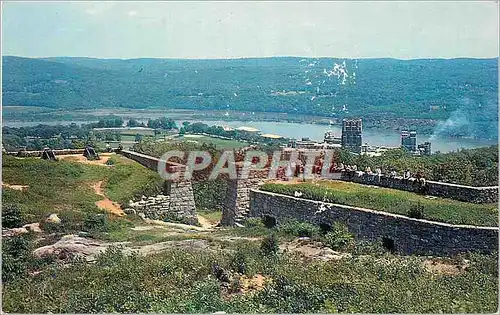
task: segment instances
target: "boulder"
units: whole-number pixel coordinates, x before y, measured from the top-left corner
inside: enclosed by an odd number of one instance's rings
[[[61,219],[56,215],[58,214],[52,213],[54,214],[50,214],[48,218],[46,220],[47,222],[56,223],[54,224],[59,224],[61,223]]]
[[[39,225],[39,223],[30,223],[32,224],[27,224],[21,227],[17,228],[6,229],[2,231],[2,236],[5,237],[10,237],[30,232],[41,233],[42,231]]]
[[[27,224],[22,227],[33,232],[39,233],[43,232],[42,231],[40,227],[40,223],[36,222],[36,223]]]
[[[64,236],[56,243],[35,249],[33,253],[36,257],[44,257],[54,255],[63,260],[70,257],[80,256],[89,261],[95,260],[96,255],[106,250],[109,244],[102,244],[94,240],[70,234]]]

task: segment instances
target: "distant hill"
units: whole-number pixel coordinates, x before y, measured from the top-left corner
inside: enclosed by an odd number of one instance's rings
[[[332,117],[361,116],[366,117],[381,116],[449,120],[442,128],[467,129],[466,135],[482,137],[496,137],[498,129],[498,59],[424,59],[420,60],[304,58],[289,57],[249,59],[208,60],[150,59],[133,59],[127,60],[60,57],[40,59],[35,59],[5,56],[3,60],[3,105],[22,105],[69,109],[106,107],[153,108],[222,109],[310,114]]]

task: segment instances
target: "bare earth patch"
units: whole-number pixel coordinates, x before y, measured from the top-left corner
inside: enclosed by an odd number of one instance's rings
[[[303,257],[307,259],[311,259],[327,261],[332,260],[339,260],[346,257],[350,257],[352,255],[348,253],[338,252],[333,250],[325,246],[318,242],[314,242],[307,238],[299,238],[289,242],[280,245],[280,251],[287,252],[296,253]]]
[[[124,216],[126,215],[119,205],[115,203],[105,196],[102,190],[102,182],[104,181],[99,181],[93,185],[93,188],[96,194],[100,196],[104,197],[104,199],[96,202],[96,206],[118,216]]]
[[[100,155],[99,153],[100,159],[98,160],[89,160],[84,156],[81,154],[77,154],[61,155],[57,156],[58,159],[71,161],[72,162],[76,162],[86,164],[96,165],[109,166],[106,164],[109,159],[113,153],[101,153]]]
[[[240,282],[241,288],[240,290],[243,294],[251,292],[258,291],[264,288],[265,284],[270,280],[260,274],[256,274],[255,276],[251,277],[244,275],[240,277]]]

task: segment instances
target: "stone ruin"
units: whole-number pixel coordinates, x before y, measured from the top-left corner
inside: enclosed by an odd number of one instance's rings
[[[194,209],[194,205],[190,206],[189,198],[186,194],[184,201],[183,197],[176,194],[168,194],[164,192],[164,193],[149,197],[143,196],[137,201],[129,201],[129,207],[124,210],[126,214],[137,214],[149,219],[158,220],[169,222],[181,223],[191,225],[199,225],[196,213]]]
[[[169,180],[164,182],[162,194],[148,197],[142,195],[141,200],[129,202],[129,208],[123,210],[127,213],[133,213],[144,216],[145,218],[184,223],[194,225],[199,225],[197,218],[193,190],[191,181],[182,176],[186,168],[184,165],[168,161],[167,166],[169,172],[180,172],[181,176],[175,180]],[[152,170],[157,171],[159,160],[158,158],[127,150],[122,150],[118,152],[126,157],[131,159]]]
[[[99,160],[100,158],[98,154],[93,147],[89,146],[87,146],[84,150],[83,155],[89,160]]]

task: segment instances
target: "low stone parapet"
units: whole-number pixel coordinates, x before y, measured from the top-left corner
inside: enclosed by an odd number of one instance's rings
[[[290,220],[296,220],[332,226],[335,221],[345,224],[348,228],[357,238],[383,242],[390,245],[395,252],[403,254],[434,255],[453,255],[466,252],[473,252],[490,253],[498,250],[498,227],[485,227],[462,225],[456,225],[413,218],[369,209],[298,198],[259,190],[251,190],[249,217],[272,217],[278,225]]]
[[[442,182],[430,181],[426,181],[425,194],[428,195],[452,199],[460,201],[475,203],[493,203],[498,202],[498,186],[484,187],[477,187],[454,184]],[[342,172],[339,178],[341,180],[362,184],[371,185],[419,193],[422,189],[418,182],[415,178],[405,179],[401,177],[391,177],[383,175],[379,176],[375,174],[374,175],[361,172],[352,173]]]

